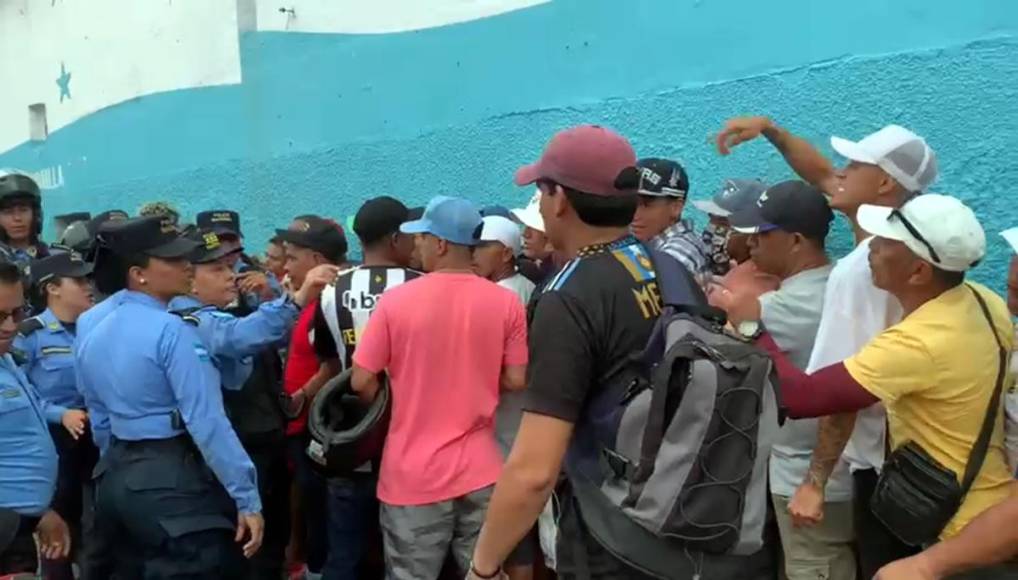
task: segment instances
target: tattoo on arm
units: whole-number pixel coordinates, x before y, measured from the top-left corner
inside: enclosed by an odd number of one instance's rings
[[[819,419],[817,444],[813,453],[806,481],[823,488],[827,482],[838,462],[853,432],[857,414],[853,412],[824,417]]]

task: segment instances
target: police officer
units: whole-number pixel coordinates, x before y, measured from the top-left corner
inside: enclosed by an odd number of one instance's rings
[[[195,274],[192,294],[174,298],[168,307],[195,326],[222,377],[223,395],[226,411],[237,434],[257,468],[259,489],[266,521],[266,534],[262,548],[252,560],[246,577],[278,580],[284,570],[286,545],[289,539],[289,480],[285,449],[285,421],[279,405],[281,390],[281,364],[275,346],[287,337],[304,305],[319,294],[324,286],[335,277],[335,266],[322,266],[313,271],[293,298],[288,295],[261,304],[256,311],[241,318],[223,310],[236,300],[238,293],[230,256],[240,252],[240,248],[222,243],[214,231],[197,229],[190,235],[200,246],[191,256]]]
[[[192,270],[187,258],[197,245],[179,236],[177,228],[167,219],[155,216],[108,223],[100,230],[95,272],[98,290],[112,295],[80,318],[74,350],[78,384],[92,420],[93,434],[102,454],[96,469],[96,527],[101,543],[115,547],[106,571],[91,571],[95,577],[150,578],[243,578],[243,565],[235,542],[242,542],[243,554],[251,558],[261,545],[264,526],[254,467],[223,411],[221,378],[195,329],[166,309],[171,298],[191,291]]]
[[[10,261],[15,263],[26,272],[30,261],[50,255],[47,245],[41,242],[39,237],[42,231],[41,191],[35,181],[27,175],[8,171],[0,171],[0,243],[0,255]]]
[[[283,293],[281,283],[270,272],[266,272],[244,253],[243,242],[239,215],[236,211],[219,209],[201,212],[196,215],[196,226],[200,229],[212,231],[218,236],[222,244],[233,250],[229,253],[227,258],[237,277],[237,285],[240,290],[239,305],[233,310],[241,315],[251,312],[263,302],[279,298]]]
[[[32,533],[39,532],[43,556],[48,557],[65,557],[71,544],[66,525],[57,513],[49,509],[57,476],[57,454],[46,423],[54,418],[52,409],[37,396],[35,389],[15,363],[9,352],[20,322],[25,312],[21,273],[16,265],[0,261],[0,442],[0,510],[3,510],[6,546],[0,552],[0,575],[9,573],[34,572],[37,566],[36,547]],[[16,521],[12,519],[11,512],[17,515]]]
[[[94,304],[89,278],[93,266],[74,253],[59,253],[34,262],[31,269],[32,281],[30,296],[35,311],[42,313],[26,320],[19,326],[19,333],[14,342],[13,353],[41,398],[62,413],[69,413],[68,427],[51,426],[50,430],[59,456],[58,480],[53,506],[76,532],[80,531],[83,509],[84,487],[89,482],[98,453],[87,432],[87,418],[83,399],[76,389],[73,362],[72,348],[77,318]],[[46,562],[47,579],[72,578],[70,562],[54,563]]]

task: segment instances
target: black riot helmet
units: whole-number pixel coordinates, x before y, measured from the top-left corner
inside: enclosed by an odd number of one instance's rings
[[[60,234],[57,242],[53,244],[54,248],[75,252],[87,257],[91,256],[94,247],[95,235],[91,229],[87,221],[77,221],[67,226]]]
[[[27,201],[33,209],[33,238],[37,238],[41,234],[43,222],[41,198],[41,191],[37,183],[30,177],[21,173],[8,170],[0,170],[0,210],[19,201]],[[0,232],[2,238],[6,242],[6,232]]]
[[[381,456],[391,417],[391,395],[388,380],[384,378],[377,396],[373,402],[366,406],[351,390],[352,371],[347,370],[328,382],[314,399],[308,415],[308,426],[311,439],[307,449],[307,454],[320,471],[330,476],[348,476],[369,462],[377,462]]]

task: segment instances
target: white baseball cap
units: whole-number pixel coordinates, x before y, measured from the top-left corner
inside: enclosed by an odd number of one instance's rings
[[[501,216],[487,216],[482,219],[482,229],[480,237],[480,242],[500,242],[506,247],[512,250],[514,256],[519,255],[521,251],[522,247],[521,233],[518,225],[511,220]]]
[[[889,125],[857,142],[850,141],[839,137],[831,137],[831,146],[839,154],[853,161],[879,166],[902,186],[911,192],[924,192],[936,181],[938,171],[936,155],[923,139],[908,129],[897,125]]]
[[[873,235],[902,242],[920,258],[943,270],[955,272],[965,272],[979,263],[986,251],[986,240],[984,231],[973,211],[956,198],[937,194],[926,194],[915,197],[904,205],[900,210],[864,204],[859,209],[856,217],[860,227]]]
[[[541,196],[541,190],[537,189],[526,207],[511,210],[511,214],[525,226],[544,233],[545,229],[543,218],[540,213],[539,207]]]
[[[1009,243],[1012,248],[1014,252],[1018,253],[1018,226],[1004,231],[1000,235]]]

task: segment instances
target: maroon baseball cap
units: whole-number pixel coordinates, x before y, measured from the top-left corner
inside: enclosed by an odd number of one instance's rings
[[[583,125],[559,132],[551,139],[540,159],[534,163],[520,168],[515,175],[515,183],[520,186],[529,185],[541,179],[547,179],[572,189],[591,194],[609,196],[635,193],[635,181],[632,188],[619,189],[615,186],[621,172],[636,165],[636,155],[630,143],[622,136],[606,128],[590,125]]]

